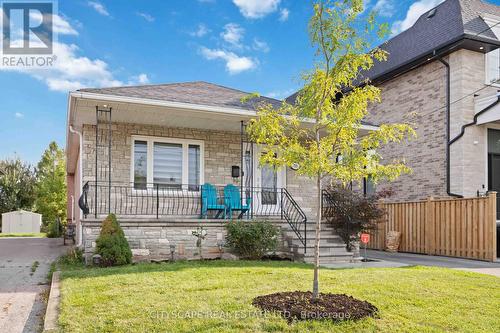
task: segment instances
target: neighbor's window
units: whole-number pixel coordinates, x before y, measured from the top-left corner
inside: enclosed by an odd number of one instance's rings
[[[485,58],[486,56],[486,62],[485,60],[486,68],[486,84],[500,84],[499,80],[500,78],[500,49],[497,49],[490,52],[486,53]]]
[[[202,142],[191,140],[186,140],[163,138],[142,138],[134,140],[134,151],[133,176],[134,188],[139,189],[144,189],[148,187],[171,188],[198,190],[202,180],[202,158],[203,146]]]

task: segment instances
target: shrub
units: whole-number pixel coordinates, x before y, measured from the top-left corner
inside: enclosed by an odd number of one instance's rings
[[[65,265],[71,265],[71,266],[84,264],[83,263],[83,259],[84,261],[83,254],[83,250],[77,247],[73,247],[67,251],[67,253],[59,258],[59,263]]]
[[[252,259],[261,259],[266,253],[275,251],[279,242],[277,238],[280,230],[268,221],[254,221],[252,222],[239,220],[229,222],[226,226],[227,231],[226,242],[226,246],[231,249],[232,252],[243,258]]]
[[[55,219],[50,221],[47,227],[47,237],[50,238],[57,238],[61,236],[62,232],[62,226],[59,219]]]
[[[378,204],[379,199],[387,197],[391,195],[391,191],[381,191],[375,195],[364,196],[363,194],[338,186],[330,186],[325,192],[325,197],[323,214],[327,222],[332,225],[337,233],[344,241],[348,250],[351,250],[352,241],[358,241],[360,232],[365,232],[376,229],[381,218],[385,212]]]
[[[109,266],[122,265],[131,263],[132,255],[129,245],[124,235],[124,233],[117,220],[115,214],[111,214],[103,221],[99,237],[96,239],[96,248],[95,253],[101,255],[101,264],[104,266]]]

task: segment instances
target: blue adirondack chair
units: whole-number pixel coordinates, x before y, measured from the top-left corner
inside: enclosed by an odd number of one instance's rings
[[[201,214],[202,218],[207,218],[208,211],[217,211],[215,218],[218,218],[221,213],[223,214],[223,218],[226,219],[226,205],[220,202],[217,195],[217,189],[211,183],[206,183],[202,186],[201,190],[202,210]]]
[[[229,184],[224,187],[224,194],[225,204],[227,208],[229,218],[232,218],[233,211],[240,211],[238,218],[240,219],[245,213],[249,213],[251,206],[251,198],[249,197],[245,200],[241,200],[240,196],[240,192],[238,188],[231,184]]]

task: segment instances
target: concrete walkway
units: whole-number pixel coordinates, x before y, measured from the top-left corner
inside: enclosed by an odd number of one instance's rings
[[[49,286],[47,278],[51,263],[58,257],[66,252],[69,246],[63,246],[63,239],[36,238],[0,238],[0,332],[18,333],[23,332],[41,332],[45,307],[44,297],[47,298]],[[39,265],[32,274],[32,266],[35,261],[39,261]]]

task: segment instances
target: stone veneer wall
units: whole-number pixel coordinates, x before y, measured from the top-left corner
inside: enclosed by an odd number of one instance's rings
[[[231,176],[231,165],[241,165],[240,133],[220,131],[182,128],[172,128],[148,125],[113,123],[112,128],[112,172],[113,182],[119,182],[130,183],[131,149],[132,135],[150,136],[176,138],[200,140],[204,140],[204,174],[205,182],[221,185],[231,183],[238,184],[239,179],[234,180]],[[304,211],[310,220],[316,216],[316,205],[315,201],[316,195],[314,182],[305,177],[298,175],[287,167],[285,186],[296,201]],[[83,125],[83,182],[95,180],[95,125]]]
[[[411,122],[419,137],[403,144],[391,144],[379,149],[385,161],[389,162],[395,159],[404,159],[413,170],[412,174],[402,176],[397,180],[389,184],[385,183],[378,184],[378,188],[391,188],[394,192],[393,200],[410,200],[421,199],[431,196],[446,196],[446,135],[445,112],[444,108],[446,92],[445,70],[443,65],[437,60],[415,69],[380,85],[381,93],[381,102],[370,105],[367,121],[375,124]]]
[[[133,124],[115,123],[112,126],[112,173],[113,181],[130,183],[130,175],[132,135],[150,136],[174,138],[204,140],[205,157],[204,161],[205,173],[205,181],[214,184],[222,184],[233,183],[233,178],[231,178],[231,165],[240,165],[240,134],[229,132],[181,128],[171,128],[158,126]],[[95,126],[91,125],[83,125],[83,148],[84,152],[83,175],[84,182],[94,180],[95,174]]]
[[[120,224],[129,243],[134,257],[134,261],[147,260],[168,260],[171,258],[170,247],[172,244],[176,246],[174,259],[195,259],[200,257],[196,245],[197,238],[191,234],[198,227],[203,226],[207,232],[206,238],[202,241],[202,256],[206,259],[217,258],[221,256],[218,244],[224,241],[226,235],[225,224],[218,220],[191,221],[187,220],[170,221],[154,220],[119,220]],[[82,222],[83,226],[83,245],[86,262],[90,263],[91,258],[95,250],[95,241],[99,235],[101,224],[101,220],[86,220]],[[286,240],[280,232],[277,253],[292,258],[292,252]],[[281,227],[281,222],[276,222],[277,227]]]

